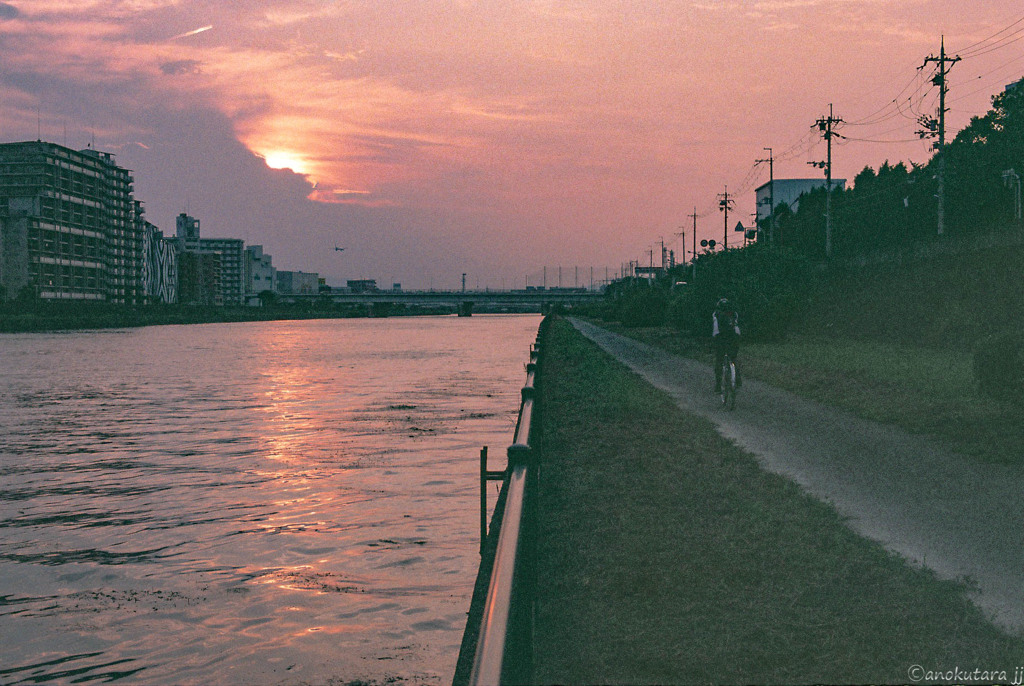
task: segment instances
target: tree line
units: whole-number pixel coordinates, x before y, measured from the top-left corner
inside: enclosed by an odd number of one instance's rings
[[[993,98],[993,106],[984,116],[976,116],[945,148],[944,233],[966,237],[987,234],[1017,223],[1016,211],[1020,176],[1024,176],[1024,83],[1019,83]],[[879,256],[930,243],[939,238],[937,209],[939,163],[937,154],[925,164],[885,163],[877,170],[867,167],[856,175],[850,188],[832,190],[833,257],[842,260]],[[826,189],[820,188],[802,197],[795,213],[784,205],[776,210],[776,236],[783,247],[813,259],[824,259]]]

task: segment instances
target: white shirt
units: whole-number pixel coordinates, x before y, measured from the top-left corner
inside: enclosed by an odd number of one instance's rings
[[[712,336],[714,337],[719,335],[720,331],[718,319],[718,311],[716,310],[713,314],[713,329]],[[738,312],[735,316],[735,320],[734,329],[736,335],[740,335],[740,328],[738,322]]]

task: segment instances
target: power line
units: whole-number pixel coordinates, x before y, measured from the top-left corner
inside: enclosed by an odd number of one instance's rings
[[[883,143],[887,144],[908,143],[918,142],[921,138],[899,139],[888,139],[884,140],[863,138],[856,138],[846,136],[848,137],[843,137],[848,141],[870,143]]]
[[[991,40],[1000,34],[1019,24],[1024,23],[1024,15],[1012,23],[988,37],[965,47],[961,50],[961,54],[968,53],[973,49]]]
[[[894,98],[878,109],[862,118],[854,121],[848,122],[848,125],[855,126],[869,125],[887,120],[897,114],[887,115],[880,119],[872,121],[871,118],[879,115],[890,107],[894,105],[899,109],[898,102],[900,98],[914,82],[919,80],[921,74],[920,69],[911,77],[909,82],[901,89]],[[919,83],[917,87],[908,98],[912,98],[914,94],[922,89],[922,84]]]
[[[981,56],[996,51],[1013,44],[1021,40],[1024,40],[1024,35],[1020,35],[1012,40],[1008,40],[1009,36],[1001,44],[997,44],[992,46],[986,50],[967,55],[967,59]],[[1024,28],[1023,28],[1010,35],[1024,34]]]
[[[1012,64],[1019,61],[1024,60],[1024,55],[1021,55],[1010,60],[987,72],[976,77],[978,80],[998,72]],[[962,94],[950,101],[952,102],[956,102],[983,91],[988,90],[989,86],[987,85],[974,90]]]

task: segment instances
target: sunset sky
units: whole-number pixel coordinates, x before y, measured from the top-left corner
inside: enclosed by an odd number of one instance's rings
[[[947,52],[964,58],[950,69],[948,137],[989,108],[992,96],[1024,75],[1024,8],[1018,0],[730,0],[659,1],[447,0],[0,0],[0,141],[49,140],[80,149],[93,142],[134,172],[136,196],[146,204],[148,219],[170,234],[181,210],[200,218],[204,237],[236,237],[265,247],[279,269],[317,271],[336,286],[353,277],[409,287],[457,288],[465,271],[469,288],[539,286],[545,265],[549,287],[562,267],[563,285],[587,285],[631,260],[649,261],[648,250],[691,244],[692,212],[698,210],[698,238],[721,238],[724,224],[715,199],[727,186],[738,202],[729,222],[751,221],[755,187],[768,180],[765,146],[774,148],[776,179],[820,176],[807,162],[825,159],[825,146],[812,124],[833,105],[845,138],[834,149],[834,177],[850,179],[867,165],[929,159],[928,144],[917,139],[918,115],[936,112],[938,89],[930,84],[934,65],[919,69],[945,38]]]

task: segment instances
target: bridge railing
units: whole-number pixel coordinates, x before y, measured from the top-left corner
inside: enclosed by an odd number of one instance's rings
[[[522,390],[519,414],[512,444],[508,448],[508,465],[506,472],[504,513],[502,519],[469,682],[470,686],[492,686],[502,683],[529,683],[532,671],[532,647],[535,550],[534,515],[537,473],[532,433],[535,426],[536,382],[540,343],[544,328],[542,324],[527,367],[527,381]]]

